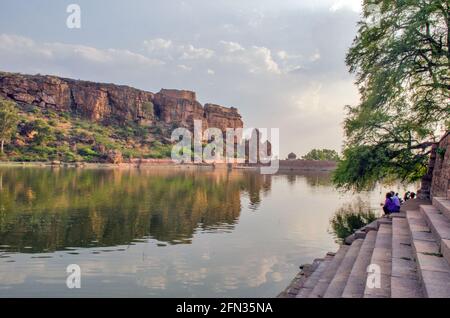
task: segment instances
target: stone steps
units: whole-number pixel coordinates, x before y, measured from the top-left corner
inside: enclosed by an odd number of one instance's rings
[[[307,298],[318,282],[322,274],[327,267],[329,263],[330,263],[334,256],[335,255],[328,254],[325,258],[319,265],[313,273],[308,278],[301,288],[300,289],[296,297],[297,298]]]
[[[450,265],[450,229],[449,231],[450,223],[450,189],[447,192],[447,198],[443,198],[437,197],[433,198],[433,206],[438,209],[441,214],[437,216],[431,213],[428,213],[427,221],[431,222],[435,221],[431,227],[433,233],[438,240],[438,243],[440,247],[440,251],[443,256],[447,261]]]
[[[363,243],[364,239],[356,239],[350,246],[334,276],[329,285],[323,297],[326,298],[341,298],[342,294],[355,262],[359,254],[360,249]]]
[[[350,247],[350,246],[346,245],[342,245],[332,260],[325,269],[321,275],[319,280],[311,292],[308,296],[310,298],[322,298],[324,295],[330,283],[334,277],[341,263]]]
[[[439,245],[426,221],[425,217],[420,211],[414,210],[412,211],[407,211],[407,219],[412,240],[412,247],[417,266],[418,273],[422,287],[423,295],[430,298],[446,298],[450,297],[450,268],[449,264],[440,252]],[[422,211],[430,211],[430,208],[426,208]]]
[[[367,267],[369,266],[375,244],[377,233],[376,231],[371,231],[367,233],[367,234],[363,242],[353,266],[349,276],[345,287],[342,293],[342,298],[363,298],[364,292],[366,285],[367,271]]]
[[[380,288],[372,288],[366,285],[364,293],[364,298],[389,298],[391,295],[391,282],[392,260],[392,225],[387,222],[380,224],[370,264],[378,267],[380,271]]]
[[[398,218],[393,219],[392,230],[392,262],[391,285],[391,298],[419,298],[423,297],[420,281],[417,271],[417,265],[413,253],[411,237],[409,232],[407,219]]]
[[[404,207],[403,213],[389,218],[381,218],[356,232],[345,242],[351,245],[342,245],[334,256],[326,258],[304,284],[297,296],[299,298],[390,298],[450,298],[450,216],[450,201],[446,198],[434,198],[431,206],[427,200],[419,200]],[[374,282],[380,282],[379,286],[372,287]]]
[[[435,238],[438,245],[440,246],[442,239],[446,239],[446,240],[450,239],[450,219],[444,215],[435,207],[431,205],[420,205],[420,211],[424,217],[427,224]]]
[[[440,212],[448,218],[450,218],[450,200],[445,198],[438,197],[434,197],[436,198],[433,198],[433,206],[437,208]]]

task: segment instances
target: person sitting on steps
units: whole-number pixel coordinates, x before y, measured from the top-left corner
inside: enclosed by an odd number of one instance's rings
[[[400,211],[401,203],[398,193],[396,193],[393,191],[391,191],[393,201],[394,201],[396,207],[395,211],[392,212],[398,212]]]
[[[410,193],[412,192],[408,191],[407,191],[404,196],[403,198],[404,202],[408,201],[410,198]]]
[[[393,196],[391,192],[387,192],[389,193],[386,193],[386,197],[384,205],[382,203],[383,207],[383,210],[385,215],[387,216],[393,213],[399,212],[399,206],[397,206],[393,198]]]

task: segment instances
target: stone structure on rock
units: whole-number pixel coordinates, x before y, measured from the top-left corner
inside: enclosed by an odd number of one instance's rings
[[[444,197],[447,193],[447,189],[450,189],[450,131],[447,132],[437,145],[436,152],[436,157],[434,165],[433,175],[431,189],[431,197]]]
[[[296,154],[292,152],[290,154],[289,152],[287,159],[290,160],[296,160],[297,158]]]
[[[253,164],[268,163],[272,156],[272,145],[269,140],[262,141],[262,136],[261,132],[257,129],[252,129],[251,133],[249,138],[244,140],[245,158],[245,164]]]
[[[180,90],[173,90],[163,89],[156,94],[127,86],[104,83],[99,83],[56,77],[57,76],[27,75],[12,73],[0,72],[0,96],[13,100],[20,105],[26,104],[76,114],[89,120],[101,123],[133,121],[145,126],[162,125],[169,128],[178,127],[193,128],[193,120],[203,120],[203,128],[216,127],[223,131],[227,128],[239,128],[243,127],[242,119],[236,108],[229,108],[213,104],[207,104],[203,107],[197,100],[195,92]]]

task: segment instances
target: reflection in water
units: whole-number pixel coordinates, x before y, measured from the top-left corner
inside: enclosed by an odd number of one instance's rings
[[[352,234],[358,229],[372,222],[377,218],[374,212],[372,211],[368,202],[364,201],[358,196],[353,202],[344,204],[339,208],[331,219],[330,223],[332,231],[338,243],[348,236]]]
[[[230,174],[225,171],[221,173],[166,170],[135,170],[19,169],[1,169],[0,174],[1,185],[0,198],[0,241],[9,251],[32,252],[54,251],[70,247],[86,247],[128,244],[134,240],[148,237],[172,244],[183,243],[190,243],[195,230],[229,230],[233,228],[239,217],[241,209],[240,195],[244,193],[248,196],[250,208],[256,210],[261,201],[261,193],[270,192],[270,177],[252,173]]]
[[[313,187],[322,186],[329,187],[331,184],[331,176],[330,172],[326,171],[304,171],[300,174],[293,172],[286,172],[286,177],[289,184],[294,185],[298,181],[296,180],[304,178],[306,180],[307,184]]]
[[[0,297],[207,297],[273,297],[284,289],[298,271],[298,266],[337,248],[329,229],[329,221],[336,207],[349,200],[352,196],[336,192],[329,182],[329,174],[308,172],[299,174],[292,173],[269,176],[247,171],[208,170],[147,168],[143,169],[91,169],[12,167],[2,166],[0,170]],[[66,266],[77,263],[82,269],[82,288],[75,290],[66,288]],[[384,190],[378,188],[376,192],[360,194],[376,206]]]

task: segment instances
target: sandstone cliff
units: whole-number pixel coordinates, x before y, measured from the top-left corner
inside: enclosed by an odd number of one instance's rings
[[[13,100],[18,104],[20,118],[16,133],[6,147],[7,160],[28,161],[55,160],[72,161],[105,161],[114,162],[119,161],[122,155],[125,160],[135,158],[163,158],[170,157],[171,151],[170,136],[173,129],[178,127],[193,128],[194,120],[201,120],[204,128],[212,127],[220,129],[225,132],[226,128],[239,128],[244,125],[236,108],[229,108],[213,104],[202,105],[197,101],[196,94],[190,91],[161,89],[157,94],[126,86],[103,83],[97,83],[51,76],[33,75],[0,72],[0,97]]]
[[[32,75],[25,75],[13,73],[0,73],[0,96],[11,99],[20,104],[35,105],[42,108],[49,108],[62,112],[67,112],[79,115],[92,121],[103,123],[134,121],[144,126],[151,126],[159,124],[163,124],[173,127],[184,127],[191,128],[194,120],[204,120],[204,127],[215,127],[221,129],[243,127],[243,122],[236,108],[229,108],[212,104],[206,104],[204,108],[197,100],[195,92],[179,90],[171,90],[163,89],[156,94],[126,86],[69,79],[52,76]]]

